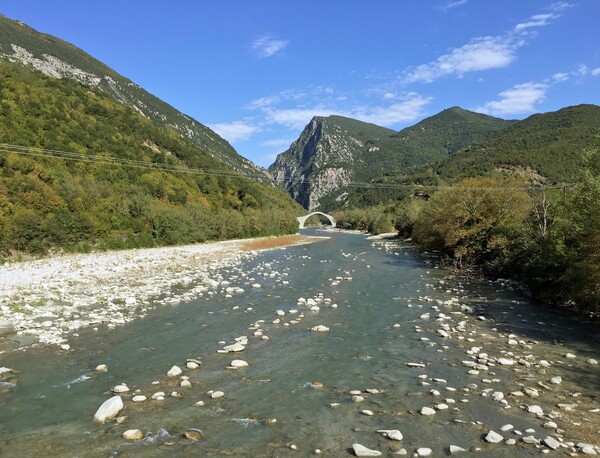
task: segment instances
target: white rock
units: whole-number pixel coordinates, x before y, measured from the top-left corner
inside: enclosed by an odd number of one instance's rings
[[[97,366],[96,365],[95,371],[100,372],[107,372],[108,370],[108,366],[105,364],[101,364]]]
[[[516,362],[512,359],[504,358],[498,358],[497,360],[498,364],[505,365],[514,365],[515,363]]]
[[[212,392],[211,395],[210,395],[212,399],[216,399],[220,398],[224,396],[224,392],[220,391],[216,391]]]
[[[542,415],[544,414],[542,409],[540,406],[536,405],[530,405],[532,406],[527,406],[527,410],[529,413],[533,413],[537,415]]]
[[[557,449],[560,445],[560,443],[555,439],[551,436],[548,436],[541,442],[549,448],[553,450]]]
[[[167,372],[167,376],[172,377],[178,376],[182,374],[183,373],[182,369],[175,365]]]
[[[515,427],[511,424],[505,424],[499,429],[504,432],[512,430]]]
[[[128,388],[126,384],[120,384],[116,386],[111,390],[115,393],[124,393],[129,391],[129,386]]]
[[[223,350],[226,352],[240,352],[244,350],[245,350],[245,345],[239,342],[234,343],[234,344],[223,347]]]
[[[466,452],[467,451],[463,448],[455,445],[450,445],[449,450],[450,454],[452,455],[457,454],[462,452]]]
[[[362,414],[368,416],[372,416],[375,414],[370,410],[366,409],[361,411]]]
[[[180,384],[180,387],[186,387],[188,388],[192,386],[191,382],[188,380],[182,380]]]
[[[385,435],[388,439],[392,440],[399,441],[403,440],[403,436],[401,432],[398,430],[378,430],[377,432]]]
[[[229,365],[234,368],[239,368],[248,367],[249,365],[246,361],[238,359],[234,360]]]
[[[418,457],[428,457],[432,455],[432,450],[429,448],[423,447],[421,447],[417,449],[416,453]]]
[[[495,432],[491,429],[486,436],[485,441],[489,443],[498,443],[502,441],[503,441],[503,437],[499,434]]]
[[[311,331],[316,332],[327,332],[330,330],[329,327],[322,325],[318,325],[311,328]],[[358,445],[360,445],[359,443]]]
[[[382,456],[381,452],[380,452],[376,450],[372,450],[358,443],[353,443],[352,446],[354,452],[357,457],[365,457]]]
[[[141,440],[145,437],[142,431],[138,429],[131,429],[126,431],[125,431],[122,436],[124,439],[129,440]]]
[[[115,417],[123,408],[123,404],[122,400],[120,396],[114,396],[107,400],[99,407],[94,416],[94,420],[102,423]]]
[[[132,397],[132,402],[142,402],[146,400],[147,398],[146,396],[142,395],[137,395]]]
[[[594,359],[588,359],[587,362],[588,364],[593,365],[598,365],[598,361]]]
[[[555,376],[550,379],[550,383],[558,385],[562,383],[562,378],[559,376]]]
[[[429,407],[424,407],[420,410],[420,414],[426,416],[428,416],[435,415],[436,411],[433,409]]]

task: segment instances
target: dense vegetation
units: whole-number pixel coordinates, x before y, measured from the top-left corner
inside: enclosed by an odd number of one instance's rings
[[[17,64],[0,64],[0,138],[5,145],[0,150],[0,252],[5,255],[12,251],[41,252],[56,246],[85,249],[95,246],[113,248],[177,244],[238,237],[289,233],[297,228],[295,217],[301,209],[288,197],[272,188],[241,177],[219,159],[187,141],[168,127],[158,127],[149,119],[103,95],[73,81],[48,78]],[[5,144],[65,151],[79,155],[74,161],[56,157],[46,151],[29,151],[27,156]]]
[[[456,179],[462,177],[470,177],[502,171],[518,173],[529,179],[550,183],[570,183],[579,179],[584,166],[584,151],[600,147],[600,107],[593,105],[579,105],[561,109],[555,112],[534,115],[511,126],[490,139],[483,141],[452,156],[438,167],[439,175],[445,179]]]
[[[348,210],[335,215],[344,227],[378,232],[376,221],[391,221],[402,236],[409,237],[423,250],[435,250],[460,272],[480,272],[490,276],[518,279],[528,286],[535,296],[551,303],[569,304],[581,310],[600,314],[600,149],[587,154],[587,170],[574,189],[552,189],[529,187],[523,178],[496,178],[488,177],[470,178],[436,191],[429,200],[413,197],[385,206]]]

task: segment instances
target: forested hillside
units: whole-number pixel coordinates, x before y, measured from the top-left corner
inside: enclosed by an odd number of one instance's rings
[[[0,137],[2,144],[0,155],[0,250],[4,255],[13,250],[40,252],[56,246],[84,249],[94,246],[116,248],[198,242],[206,240],[293,232],[296,227],[295,216],[300,209],[289,197],[274,189],[245,178],[210,153],[187,141],[169,127],[160,127],[131,108],[116,102],[103,93],[67,79],[50,78],[17,64],[0,63]],[[44,148],[39,151],[17,147]],[[70,154],[50,152],[46,150],[64,151]]]
[[[536,114],[515,124],[491,138],[481,142],[454,155],[439,165],[438,172],[442,178],[452,180],[498,172],[517,173],[533,180],[550,183],[566,183],[573,182],[580,178],[584,167],[584,151],[600,147],[600,107],[593,105],[579,105],[564,108],[555,112]]]

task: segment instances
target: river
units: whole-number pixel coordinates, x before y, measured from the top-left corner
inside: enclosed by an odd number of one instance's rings
[[[43,347],[2,354],[0,365],[16,369],[16,386],[0,395],[0,456],[243,456],[351,456],[354,442],[389,455],[404,450],[410,457],[420,447],[430,448],[433,456],[447,456],[450,444],[496,457],[531,456],[550,449],[549,445],[522,442],[529,435],[539,442],[554,434],[562,451],[580,451],[579,442],[600,444],[600,367],[589,360],[600,360],[600,339],[596,325],[582,323],[535,303],[501,283],[460,282],[441,269],[436,269],[410,247],[387,241],[369,240],[363,235],[307,229],[303,233],[325,235],[330,238],[307,245],[262,252],[236,267],[219,270],[224,282],[214,294],[191,301],[154,308],[147,316],[118,327],[80,330],[67,353]],[[110,389],[124,382],[131,390],[123,395],[125,422],[97,424],[91,420],[97,408],[112,395]],[[245,335],[249,341],[242,352],[222,354],[215,351]],[[182,368],[192,387],[179,387],[180,378],[165,375],[174,364]],[[491,429],[516,445],[492,444],[484,440]],[[145,439],[131,442],[120,437],[127,429],[141,429]],[[193,442],[182,435],[187,429],[201,429],[203,438]],[[226,369],[234,358],[245,360],[250,366],[236,370]],[[400,430],[403,440],[391,440],[377,430]],[[185,369],[188,357],[202,361],[201,369]],[[240,286],[246,291],[226,297],[223,288]],[[135,403],[130,400],[134,394],[147,395],[147,401]],[[164,401],[149,399],[158,391],[166,392]],[[312,299],[318,308],[313,310],[298,298]],[[437,413],[429,416],[419,413],[427,405]],[[93,370],[99,363],[108,365],[107,373]],[[222,391],[224,396],[213,400],[210,391]],[[326,332],[310,331],[320,325],[330,329]],[[536,416],[534,404],[544,412]]]

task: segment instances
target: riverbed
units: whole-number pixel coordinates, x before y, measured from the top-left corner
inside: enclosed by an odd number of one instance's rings
[[[410,248],[391,240],[369,240],[367,236],[311,229],[302,233],[329,236],[315,243],[256,253],[212,266],[210,277],[218,282],[206,285],[206,278],[188,271],[184,281],[167,283],[145,299],[124,305],[133,312],[142,307],[144,316],[115,325],[109,321],[79,328],[66,336],[70,348],[57,351],[56,345],[40,345],[0,355],[0,367],[12,369],[3,375],[0,397],[0,455],[11,456],[199,456],[353,456],[355,443],[386,456],[399,455],[445,456],[453,452],[503,457],[600,452],[600,367],[600,343],[597,328],[532,302],[504,282],[461,282]],[[100,404],[117,394],[125,405],[116,418],[99,424],[92,419]],[[140,430],[140,440],[123,439],[123,432]],[[166,375],[175,365],[183,371],[178,375]],[[107,371],[95,370],[105,364]]]

